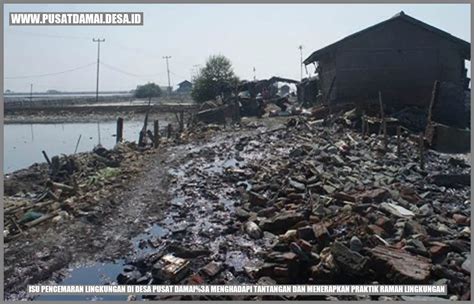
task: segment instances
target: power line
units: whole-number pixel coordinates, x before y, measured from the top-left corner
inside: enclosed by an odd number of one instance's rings
[[[126,75],[139,78],[150,77],[155,76],[162,75],[162,73],[148,74],[137,74],[129,72],[119,68],[106,63],[102,61],[100,64],[108,68],[117,72],[119,72]]]
[[[49,73],[32,75],[16,76],[8,77],[3,78],[5,79],[16,79],[35,78],[44,77],[62,74],[79,70],[91,66],[95,64],[95,62],[94,62],[86,65],[70,69],[58,72]]]

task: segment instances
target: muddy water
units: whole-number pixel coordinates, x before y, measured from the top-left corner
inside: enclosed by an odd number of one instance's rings
[[[44,162],[45,160],[41,152],[44,149],[50,157],[59,154],[70,154],[74,153],[80,135],[81,138],[76,152],[91,151],[99,142],[107,148],[113,147],[116,141],[116,122],[110,121],[111,122],[91,123],[74,123],[52,124],[8,124],[4,125],[4,172],[9,173],[29,166],[36,162]],[[124,140],[135,141],[138,139],[138,133],[144,123],[140,121],[124,121]],[[163,121],[160,125],[163,127],[168,123]]]
[[[127,263],[127,259],[120,259],[106,263],[97,262],[92,264],[73,267],[70,268],[65,278],[58,283],[60,285],[101,285],[116,284],[116,277],[122,272],[123,268]],[[41,301],[97,301],[101,300],[105,301],[114,300],[124,301],[127,300],[127,296],[121,295],[102,295],[98,296],[82,295],[42,295],[34,298],[34,300]],[[144,239],[150,237],[159,238],[167,234],[169,232],[159,225],[153,225],[144,232],[138,235],[131,240],[134,249],[133,254],[135,256],[145,255],[151,252],[152,248],[142,246]]]

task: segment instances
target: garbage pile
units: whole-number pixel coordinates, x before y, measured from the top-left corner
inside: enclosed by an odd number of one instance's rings
[[[326,126],[324,120],[300,117],[289,119],[285,126],[272,129],[258,128],[236,137],[234,133],[210,146],[189,146],[189,156],[175,172],[174,197],[165,219],[158,224],[169,232],[165,236],[149,238],[142,243],[151,251],[129,263],[117,280],[122,284],[239,284],[243,283],[288,284],[302,283],[319,284],[447,284],[449,299],[470,300],[470,164],[465,155],[449,155],[421,149],[418,140],[405,133],[398,142],[396,136],[384,138],[373,133],[365,136],[347,127],[347,119],[338,119]],[[416,297],[392,297],[416,300]]]
[[[301,114],[302,110],[297,101],[296,90],[298,81],[279,77],[272,77],[268,79],[249,81],[243,81],[236,86],[232,88],[233,94],[216,100],[211,100],[204,103],[196,114],[197,121],[208,123],[214,123],[225,124],[227,120],[237,121],[242,117],[251,117],[288,116]],[[291,86],[295,87],[293,92]]]
[[[114,149],[109,150],[99,145],[92,152],[75,154],[70,156],[64,155],[52,157],[50,161],[45,153],[48,163],[35,164],[28,168],[5,176],[5,187],[4,208],[5,220],[4,235],[6,243],[17,238],[23,234],[30,228],[40,224],[48,222],[56,224],[65,222],[76,217],[87,216],[94,210],[94,206],[105,196],[109,193],[110,189],[122,183],[141,170],[139,161],[141,153],[135,143],[118,143]]]

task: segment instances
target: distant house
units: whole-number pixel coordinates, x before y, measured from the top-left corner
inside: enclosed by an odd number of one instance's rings
[[[314,52],[304,61],[305,65],[315,63],[319,78],[318,86],[321,91],[323,101],[334,103],[345,102],[355,103],[376,100],[380,91],[383,97],[384,104],[399,105],[416,105],[425,106],[429,103],[433,86],[436,79],[463,94],[468,87],[470,79],[466,77],[465,60],[470,60],[470,43],[400,12],[400,13],[389,19],[351,35],[339,41]]]
[[[183,94],[187,94],[191,92],[192,88],[192,83],[190,81],[184,80],[184,81],[178,84],[178,88],[176,90],[177,93]]]

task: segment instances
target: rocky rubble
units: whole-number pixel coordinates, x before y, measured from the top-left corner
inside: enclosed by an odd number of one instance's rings
[[[4,234],[6,243],[25,235],[29,229],[37,225],[47,223],[55,225],[63,224],[75,218],[85,217],[94,220],[100,220],[94,215],[98,210],[94,207],[115,188],[119,188],[132,176],[140,171],[140,160],[142,153],[134,143],[120,143],[114,149],[108,150],[100,146],[96,147],[93,152],[76,154],[71,156],[62,155],[52,157],[50,163],[36,164],[26,169],[21,170],[5,177],[5,194],[4,201],[5,225]]]
[[[396,136],[389,136],[386,149],[381,137],[374,134],[364,138],[359,133],[339,122],[326,126],[323,120],[307,120],[299,117],[290,119],[286,126],[272,129],[258,128],[251,132],[230,134],[210,145],[187,147],[190,151],[182,165],[172,172],[175,177],[173,189],[174,197],[166,219],[160,223],[169,233],[158,240],[159,246],[151,253],[129,263],[150,283],[164,283],[163,276],[153,275],[152,269],[159,266],[165,254],[182,259],[180,266],[186,264],[186,276],[179,280],[180,284],[232,284],[246,282],[332,284],[372,284],[376,282],[386,284],[422,283],[431,284],[447,284],[450,299],[470,300],[470,164],[464,156],[441,154],[430,150],[423,152],[424,165],[420,165],[418,141],[405,134],[401,141],[401,152],[398,156]],[[124,283],[133,284],[138,280],[129,280]]]

